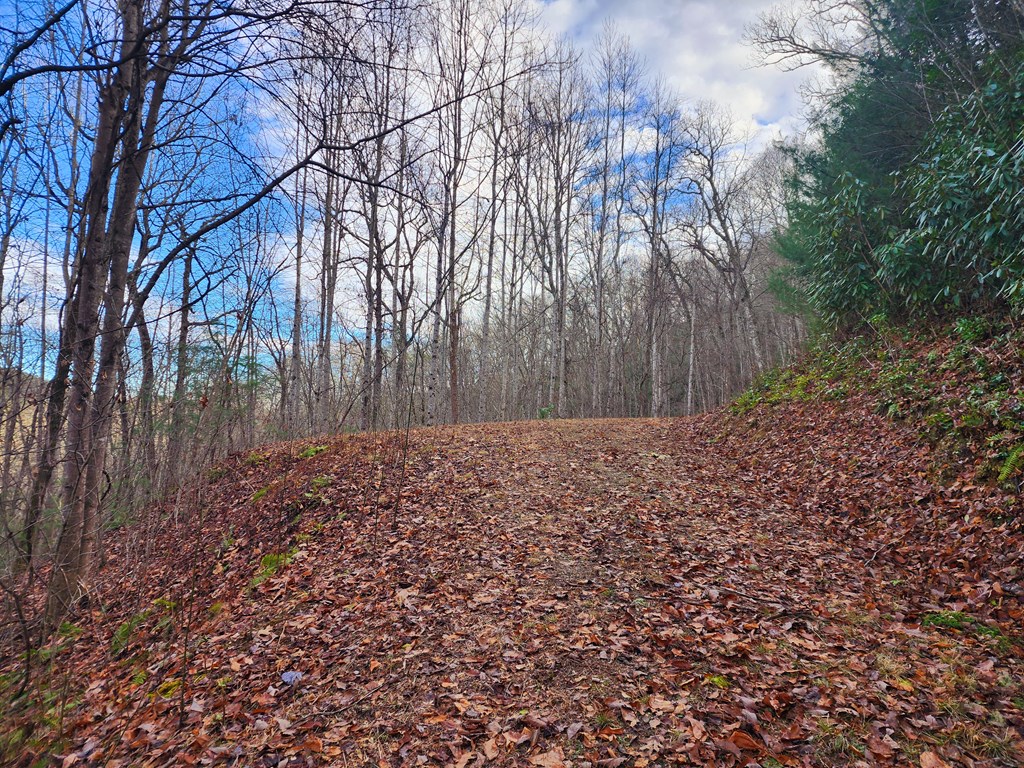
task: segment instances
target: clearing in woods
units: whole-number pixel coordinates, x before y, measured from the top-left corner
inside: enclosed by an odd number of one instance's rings
[[[144,526],[114,540],[105,578],[144,585],[142,596],[103,587],[108,602],[81,626],[91,638],[63,651],[65,670],[87,670],[83,694],[65,714],[66,753],[73,763],[118,764],[569,766],[914,764],[1015,765],[1021,758],[1021,653],[1008,623],[973,610],[969,596],[953,611],[942,595],[966,582],[992,552],[982,539],[946,560],[917,517],[952,504],[951,520],[979,499],[938,499],[918,466],[920,448],[904,446],[894,426],[859,415],[820,414],[792,441],[774,437],[778,425],[811,417],[782,409],[776,425],[748,425],[743,437],[715,433],[710,421],[553,421],[414,430],[405,451],[393,435],[336,438],[320,446],[281,445],[226,463],[194,500],[205,521],[163,521],[157,551],[140,557]],[[855,448],[846,439],[858,429],[877,438]],[[949,523],[945,537],[966,536]]]

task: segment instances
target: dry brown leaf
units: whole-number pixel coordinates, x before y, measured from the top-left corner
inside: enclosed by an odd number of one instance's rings
[[[920,764],[921,768],[950,768],[949,764],[932,751],[925,751],[920,756]]]
[[[566,768],[564,761],[564,756],[560,748],[556,748],[547,752],[535,756],[529,759],[530,765],[539,766],[543,768]]]
[[[496,737],[492,737],[483,743],[482,748],[483,753],[488,760],[493,760],[501,753],[497,745],[497,741]]]

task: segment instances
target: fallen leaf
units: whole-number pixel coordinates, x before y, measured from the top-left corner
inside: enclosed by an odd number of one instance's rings
[[[949,764],[941,758],[934,752],[929,751],[925,751],[920,756],[920,764],[921,768],[950,768]]]
[[[729,740],[738,747],[743,750],[750,750],[759,751],[763,749],[763,745],[746,733],[742,731],[736,731],[730,736]]]
[[[529,759],[529,764],[545,768],[566,768],[564,761],[564,755],[558,747],[545,753],[537,755]]]

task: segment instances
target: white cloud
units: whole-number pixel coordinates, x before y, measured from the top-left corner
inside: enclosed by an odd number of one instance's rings
[[[742,41],[744,28],[776,4],[778,0],[551,0],[540,7],[541,17],[554,34],[567,36],[586,51],[599,34],[606,20],[610,20],[647,61],[652,75],[661,77],[686,100],[710,99],[728,108],[736,120],[738,130],[760,143],[779,135],[790,134],[799,129],[801,108],[799,86],[810,75],[808,71],[784,72],[776,68],[756,66],[751,49]]]

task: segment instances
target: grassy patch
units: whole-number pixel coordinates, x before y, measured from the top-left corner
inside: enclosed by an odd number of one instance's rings
[[[298,459],[307,459],[312,458],[328,450],[330,446],[324,445],[312,445],[314,446],[309,446],[301,451],[298,455]]]
[[[1001,650],[1008,650],[1012,641],[997,627],[991,626],[983,623],[961,611],[952,611],[942,610],[925,614],[922,619],[922,626],[926,626],[965,632],[970,631],[979,636],[997,641]]]
[[[811,738],[820,756],[831,758],[846,756],[850,757],[863,755],[866,747],[855,735],[851,734],[832,721],[823,718],[817,721],[817,731]]]
[[[81,635],[84,631],[83,629],[69,622],[63,621],[58,628],[57,633],[60,637],[72,639]]]
[[[936,741],[941,744],[952,743],[964,750],[991,759],[997,759],[1010,756],[1014,751],[1014,742],[1007,728],[986,728],[976,723],[958,723],[949,730],[937,736]]]
[[[818,378],[813,371],[800,371],[790,368],[776,368],[761,375],[747,391],[740,395],[729,409],[735,414],[742,415],[762,404],[774,405],[785,402],[805,402],[813,398],[819,390]]]

